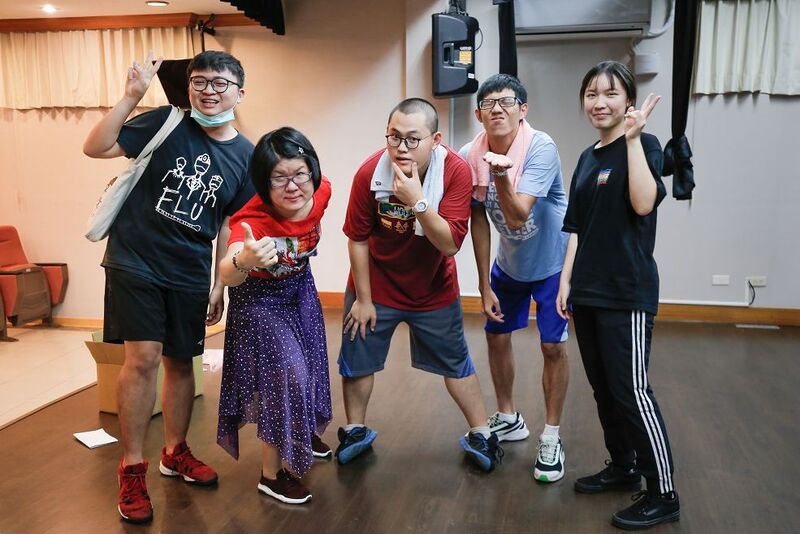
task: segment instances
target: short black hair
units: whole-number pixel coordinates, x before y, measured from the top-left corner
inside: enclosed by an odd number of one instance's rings
[[[255,147],[250,162],[250,177],[256,191],[263,202],[268,205],[272,204],[270,197],[270,177],[276,165],[283,159],[300,159],[304,160],[311,173],[314,192],[319,188],[321,181],[321,171],[317,154],[307,137],[299,131],[291,127],[281,127],[262,136]]]
[[[476,106],[488,94],[501,91],[505,89],[512,89],[519,100],[523,103],[527,103],[527,92],[525,88],[517,77],[507,74],[495,74],[484,81],[479,87],[476,98]]]
[[[435,107],[427,100],[420,98],[409,98],[402,101],[393,108],[388,117],[387,124],[390,122],[394,113],[399,111],[404,114],[422,113],[426,118],[426,123],[432,133],[438,132],[438,113]]]
[[[240,88],[244,86],[245,76],[243,68],[239,60],[227,52],[212,50],[199,53],[192,59],[187,67],[187,79],[191,77],[193,72],[197,70],[211,70],[220,73],[227,69],[237,77]]]
[[[583,99],[588,86],[594,79],[602,75],[606,76],[612,88],[616,88],[616,79],[621,82],[631,105],[635,106],[637,93],[634,75],[626,65],[617,61],[607,60],[599,63],[587,72],[583,79],[580,90],[579,99],[581,107],[583,106]]]

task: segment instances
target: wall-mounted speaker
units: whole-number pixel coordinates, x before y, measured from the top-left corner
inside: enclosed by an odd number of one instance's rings
[[[475,78],[475,36],[479,28],[479,24],[476,18],[465,15],[440,13],[432,15],[432,41],[433,93],[436,97],[476,93],[479,84]]]

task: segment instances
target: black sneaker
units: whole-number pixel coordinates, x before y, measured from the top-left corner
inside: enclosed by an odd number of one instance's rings
[[[608,491],[637,491],[641,489],[641,477],[636,471],[635,466],[619,467],[609,460],[606,460],[606,467],[597,474],[577,479],[574,484],[574,488],[577,492],[586,493],[598,493]]]
[[[679,520],[680,512],[679,496],[673,491],[666,494],[651,493],[643,491],[636,494],[631,498],[636,502],[629,507],[612,515],[612,524],[616,527],[627,530],[643,530],[661,523],[670,522]]]
[[[365,426],[360,426],[348,431],[340,427],[338,431],[338,436],[340,443],[336,450],[335,455],[340,464],[346,464],[370,448],[377,435],[377,431],[371,429]]]
[[[497,464],[501,463],[504,452],[499,446],[497,436],[493,434],[487,440],[482,434],[475,432],[469,432],[468,434],[460,438],[460,444],[470,458],[485,472],[490,472],[495,468]]]

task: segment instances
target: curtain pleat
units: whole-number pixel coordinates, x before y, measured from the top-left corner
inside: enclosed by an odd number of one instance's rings
[[[61,107],[112,107],[123,94],[128,68],[134,60],[143,61],[150,50],[166,59],[180,59],[194,57],[194,47],[190,28],[136,28],[130,29],[16,33],[0,33],[0,107],[18,109]],[[140,104],[143,107],[155,107],[168,102],[157,76]]]
[[[748,92],[760,92],[778,95],[800,95],[800,0],[705,0],[701,2],[694,90],[695,94],[714,94]]]

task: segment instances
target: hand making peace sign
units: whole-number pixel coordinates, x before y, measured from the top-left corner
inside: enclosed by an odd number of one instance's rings
[[[164,58],[160,56],[154,65],[153,60],[154,52],[150,51],[143,64],[134,61],[132,65],[128,70],[126,81],[125,90],[125,95],[141,100],[146,92],[153,78],[159,69]]]
[[[650,114],[661,99],[661,96],[650,93],[646,98],[643,103],[640,110],[636,110],[633,106],[630,106],[625,113],[625,135],[627,139],[634,139],[640,136]]]

